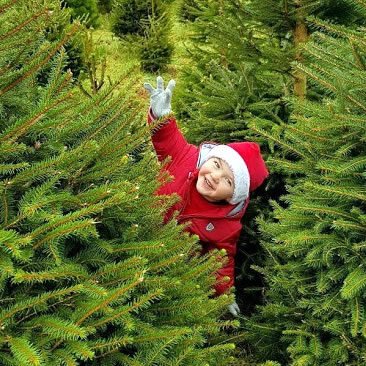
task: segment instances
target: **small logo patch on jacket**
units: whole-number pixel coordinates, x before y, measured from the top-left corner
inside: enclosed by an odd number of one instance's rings
[[[214,226],[212,223],[208,223],[210,224],[207,224],[206,229],[208,231],[213,231],[215,227]]]

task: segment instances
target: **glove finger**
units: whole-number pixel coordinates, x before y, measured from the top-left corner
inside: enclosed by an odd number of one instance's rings
[[[235,310],[232,304],[228,306],[228,309],[231,314],[235,316],[236,311]]]
[[[164,82],[162,77],[160,76],[158,76],[157,79],[157,89],[160,93],[161,92],[164,90]]]
[[[166,91],[170,91],[170,93],[172,92],[176,84],[175,80],[171,79],[168,84],[166,90]]]
[[[149,94],[152,94],[154,91],[154,89],[150,83],[144,83],[143,85],[146,90],[147,90]]]
[[[172,94],[171,90],[167,89],[165,92],[165,98],[166,102],[170,102],[172,95]]]

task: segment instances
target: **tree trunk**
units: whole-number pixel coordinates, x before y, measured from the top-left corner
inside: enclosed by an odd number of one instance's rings
[[[305,21],[305,14],[301,0],[296,2],[297,9],[296,11],[297,15],[297,19],[295,28],[294,33],[294,45],[296,50],[295,56],[295,60],[301,62],[302,60],[302,56],[300,48],[301,44],[307,41],[309,37],[308,30]],[[294,82],[294,94],[301,99],[305,99],[306,95],[307,83],[305,74],[300,71],[295,71],[294,74],[295,81]]]

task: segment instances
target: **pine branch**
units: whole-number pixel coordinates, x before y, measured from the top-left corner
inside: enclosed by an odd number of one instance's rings
[[[56,316],[42,315],[44,316],[39,316],[29,322],[26,326],[26,329],[28,326],[35,327],[42,327],[43,332],[55,339],[68,340],[86,339],[90,330],[89,331],[76,325],[72,322],[68,320],[63,319]]]
[[[0,14],[5,12],[8,8],[11,8],[16,2],[17,4],[17,0],[12,0],[2,6],[0,8]]]
[[[30,283],[28,284],[37,283],[42,283],[46,281],[59,281],[63,279],[87,279],[88,275],[86,271],[83,267],[77,265],[71,264],[69,265],[65,264],[59,266],[55,268],[48,269],[44,271],[40,272],[28,272],[21,270],[15,271],[13,275],[13,283]]]
[[[357,30],[352,29],[348,27],[331,23],[311,16],[307,20],[315,27],[321,30],[326,34],[328,32],[332,35],[351,40],[358,44],[365,46],[366,40],[362,32]]]
[[[296,149],[291,145],[287,143],[286,143],[281,139],[278,137],[267,132],[255,125],[252,125],[251,128],[253,131],[267,138],[267,139],[272,141],[280,146],[285,150],[294,154],[300,157],[301,158],[305,159],[306,157],[303,153]]]
[[[341,289],[341,294],[344,299],[354,299],[361,294],[366,285],[366,274],[362,268],[358,267],[348,274],[343,283],[343,285]]]
[[[360,187],[336,187],[321,185],[316,183],[306,182],[305,187],[316,190],[323,195],[327,197],[335,199],[336,198],[343,200],[345,199],[351,201],[355,200],[362,201],[366,201],[366,190],[360,190]]]
[[[108,354],[113,353],[111,352],[116,352],[121,348],[134,343],[134,338],[125,336],[126,337],[115,337],[101,341],[97,342],[90,342],[90,349],[101,353],[100,355],[96,356],[96,359],[103,357]]]
[[[129,283],[125,286],[118,288],[110,293],[109,296],[108,296],[96,305],[90,308],[76,323],[77,325],[81,325],[84,321],[96,312],[99,311],[104,308],[116,299],[127,294],[129,292],[134,288],[140,284],[144,279],[143,277],[144,271],[141,272],[136,274],[136,277],[141,276],[134,281]]]
[[[40,226],[32,232],[31,236],[33,241],[38,238],[44,236],[38,243],[34,241],[34,249],[38,248],[43,242],[48,240],[47,237],[50,238],[57,236],[57,230],[60,229],[61,233],[64,229],[66,232],[71,229],[67,227],[68,224],[72,224],[81,225],[81,227],[93,226],[97,223],[92,219],[81,220],[84,218],[94,214],[101,212],[108,207],[112,207],[118,204],[121,197],[125,197],[125,194],[119,192],[112,195],[110,193],[109,196],[106,200],[97,203],[60,217],[50,222]]]
[[[20,83],[34,74],[38,70],[43,66],[48,63],[51,59],[67,42],[77,31],[79,27],[79,24],[74,24],[71,28],[66,34],[65,36],[53,49],[49,51],[47,57],[34,66],[24,73],[18,78],[2,89],[0,91],[0,96],[8,92]]]
[[[37,112],[31,119],[18,122],[20,123],[15,124],[0,134],[0,142],[5,140],[9,141],[14,141],[18,138],[24,134],[35,124],[45,117],[48,112],[59,105],[63,103],[74,95],[70,92],[59,99],[55,101],[50,105],[47,106],[43,109]]]
[[[21,30],[25,28],[26,28],[27,25],[44,15],[50,15],[50,14],[49,10],[45,9],[31,16],[31,17],[27,19],[23,22],[19,24],[15,27],[6,33],[1,35],[0,36],[0,41],[2,41],[12,36],[13,36]],[[0,8],[0,12],[1,14],[1,10]],[[0,94],[1,96],[1,92]]]
[[[55,291],[45,292],[40,295],[35,297],[31,297],[24,301],[17,303],[13,306],[0,312],[0,326],[6,327],[10,319],[11,319],[17,314],[30,309],[33,308],[37,309],[38,307],[42,306],[50,300],[55,299],[69,295],[68,294],[82,291],[83,287],[82,285],[76,285],[71,287],[62,289],[62,288]]]
[[[163,290],[159,289],[149,293],[137,299],[127,306],[124,306],[119,309],[117,309],[111,314],[103,319],[96,322],[91,323],[90,326],[97,328],[106,324],[118,321],[118,320],[123,318],[124,315],[129,313],[140,309],[150,305],[154,300],[159,300],[163,294]]]
[[[10,348],[16,359],[24,365],[41,366],[43,362],[42,363],[41,353],[28,339],[21,337],[7,337],[7,341],[10,346]]]

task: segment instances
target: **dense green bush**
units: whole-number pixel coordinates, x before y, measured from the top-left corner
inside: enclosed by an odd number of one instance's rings
[[[146,23],[149,17],[158,18],[162,13],[163,8],[160,0],[114,0],[112,6],[112,31],[118,36],[122,36],[130,34],[144,35],[144,22]]]
[[[89,28],[91,26],[96,28],[99,24],[99,12],[97,4],[97,0],[65,0],[65,5],[71,9],[72,18],[74,19],[79,18],[86,19],[86,23]]]

